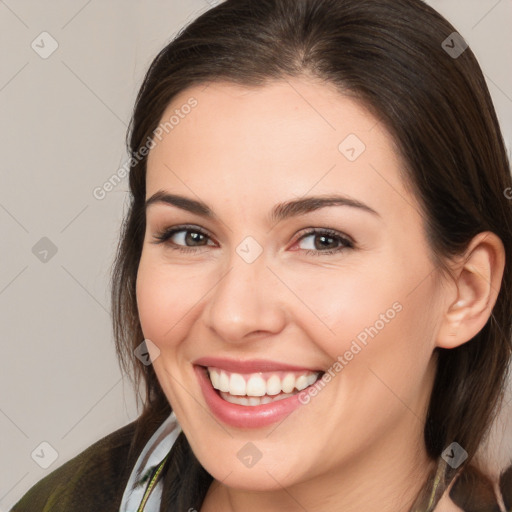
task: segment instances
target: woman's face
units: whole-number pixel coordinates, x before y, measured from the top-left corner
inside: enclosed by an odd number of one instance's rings
[[[371,478],[376,461],[409,466],[424,465],[423,426],[435,369],[432,353],[440,320],[442,290],[431,262],[417,202],[399,178],[402,164],[384,127],[364,109],[329,86],[295,78],[252,89],[226,83],[195,86],[182,92],[167,109],[148,157],[146,199],[159,192],[184,199],[153,200],[147,207],[146,232],[137,280],[137,300],[144,337],[152,342],[155,373],[198,459],[213,478],[239,489],[270,490],[326,478]],[[275,401],[276,396],[310,385],[298,395]],[[163,243],[155,237],[171,228],[178,230]],[[221,393],[215,391],[204,367],[208,366]],[[317,371],[327,373],[315,384],[311,384]],[[322,204],[321,199],[336,197],[340,201]]]

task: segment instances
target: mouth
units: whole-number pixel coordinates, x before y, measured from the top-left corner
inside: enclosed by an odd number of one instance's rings
[[[226,402],[247,407],[253,407],[272,403],[292,397],[308,387],[313,385],[322,377],[325,372],[321,371],[300,370],[296,371],[283,370],[263,372],[243,373],[232,372],[221,368],[210,366],[200,366],[206,374],[215,392]]]
[[[263,428],[280,421],[309,402],[302,399],[300,395],[309,391],[326,372],[315,368],[293,365],[283,362],[259,359],[246,360],[217,357],[203,357],[193,362],[194,371],[207,406],[217,419],[232,427],[246,429]]]

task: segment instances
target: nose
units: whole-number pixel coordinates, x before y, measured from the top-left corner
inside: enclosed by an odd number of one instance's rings
[[[211,292],[210,299],[204,309],[203,313],[207,327],[225,342],[238,343],[251,340],[256,336],[277,334],[284,328],[286,321],[286,311],[281,299],[282,290],[279,281],[267,267],[263,255],[251,263],[244,262],[238,255],[234,253],[229,269],[223,276]]]

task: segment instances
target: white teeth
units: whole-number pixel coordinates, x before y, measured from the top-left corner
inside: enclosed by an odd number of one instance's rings
[[[270,397],[275,397],[281,399],[282,394],[287,395],[294,394],[313,384],[320,376],[322,372],[316,372],[306,371],[301,374],[289,372],[281,372],[270,374],[255,373],[250,375],[245,375],[227,372],[216,368],[208,368],[208,372],[213,387],[221,392],[221,394],[228,394],[238,397],[242,397],[247,396],[251,398],[264,397],[256,402],[252,399],[252,404],[248,402],[247,405],[257,405],[268,402],[262,400],[269,400],[273,401]]]
[[[294,394],[287,394],[283,393],[279,395],[274,397],[268,396],[258,397],[236,396],[232,395],[228,393],[221,392],[221,397],[225,400],[231,403],[246,406],[255,406],[269,403],[291,397]]]
[[[295,378],[294,374],[290,373],[285,376],[285,377],[282,381],[282,391],[286,393],[291,393],[295,386]]]
[[[318,374],[312,374],[307,377],[307,385],[306,387],[311,385],[315,383],[318,378]]]
[[[295,383],[295,387],[300,391],[308,386],[308,380],[307,376],[303,375],[299,376],[301,377],[298,377]]]
[[[268,380],[266,384],[266,393],[269,395],[276,395],[280,393],[282,391],[281,386],[281,381],[277,375],[272,375]]]
[[[219,381],[219,385],[218,389],[225,392],[229,391],[229,378],[227,374],[223,371],[221,371]]]
[[[232,373],[229,380],[229,392],[234,395],[242,395],[240,396],[246,395],[246,382],[242,375],[236,373]]]
[[[219,389],[219,382],[220,378],[219,373],[215,370],[211,370],[209,373],[210,379],[214,388],[217,389]]]
[[[252,375],[247,382],[246,393],[247,395],[255,397],[262,396],[266,394],[266,385],[265,381],[262,377],[257,375]]]

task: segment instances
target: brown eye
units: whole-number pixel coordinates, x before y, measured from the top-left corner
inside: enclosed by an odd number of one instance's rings
[[[311,242],[308,243],[309,247],[302,248],[307,254],[316,255],[321,255],[337,253],[349,248],[353,248],[354,246],[353,242],[341,234],[333,230],[319,229],[310,231],[305,234],[298,240],[297,244],[304,240],[311,239]]]
[[[209,236],[199,228],[195,227],[180,226],[178,227],[170,228],[154,235],[154,244],[164,244],[168,246],[172,249],[176,249],[186,252],[193,252],[195,247],[200,247],[208,245]]]

